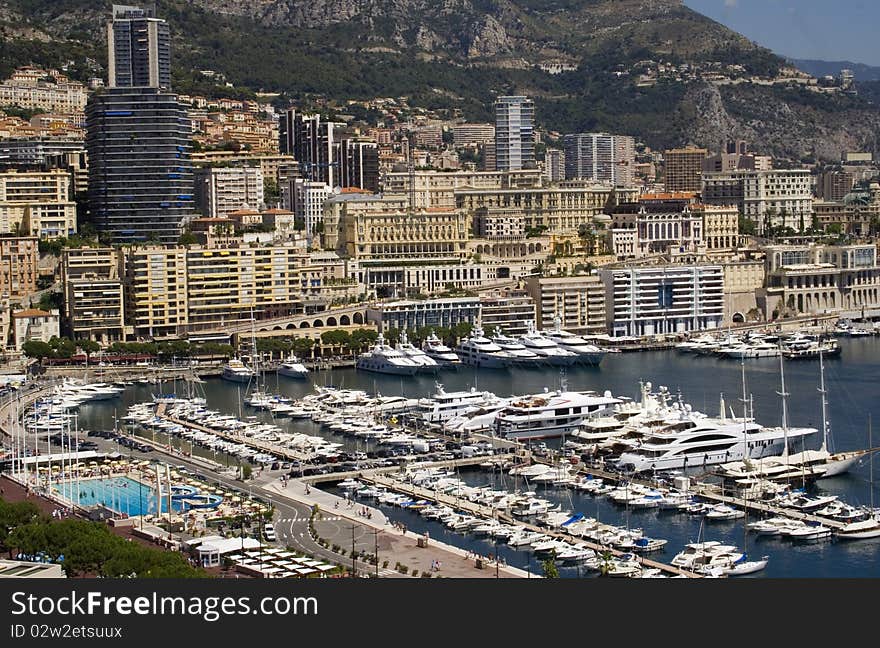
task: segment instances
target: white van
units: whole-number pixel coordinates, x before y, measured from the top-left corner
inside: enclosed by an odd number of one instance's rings
[[[271,523],[267,523],[264,527],[264,536],[267,541],[273,542],[277,540],[275,532],[274,527]]]

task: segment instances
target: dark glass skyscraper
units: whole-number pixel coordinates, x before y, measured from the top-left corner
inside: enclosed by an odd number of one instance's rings
[[[108,42],[110,70],[110,88],[92,95],[86,108],[86,145],[89,163],[89,217],[98,230],[116,243],[156,240],[165,243],[176,243],[181,233],[184,222],[195,214],[193,169],[191,162],[191,124],[185,108],[169,90],[171,84],[169,34],[167,23],[155,17],[152,9],[113,5],[113,21],[108,23]]]
[[[89,163],[89,195],[90,217],[99,232],[107,233],[112,241],[120,243],[153,240],[174,244],[181,234],[183,222],[195,212],[191,155],[191,126],[186,110],[177,100],[177,96],[157,88],[116,88],[93,94],[86,108],[86,145]]]
[[[109,77],[109,87],[156,87],[171,89],[170,32],[166,21],[155,17],[154,9],[120,5],[113,5],[113,19],[107,26]]]
[[[291,108],[286,110],[280,117],[279,128],[279,147],[282,154],[293,155],[299,166],[302,177],[312,181],[324,183],[332,187],[339,184],[339,160],[334,159],[335,144],[334,137],[334,122],[323,121],[319,115],[304,115]]]

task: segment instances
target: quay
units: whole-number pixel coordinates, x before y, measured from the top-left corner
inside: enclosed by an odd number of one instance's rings
[[[607,552],[616,557],[623,556],[625,552],[565,533],[519,520],[506,513],[459,498],[409,484],[404,483],[384,475],[376,474],[359,478],[363,481],[421,499],[448,506],[485,519],[496,519],[502,522],[523,527],[529,530],[563,540],[573,541],[585,545],[600,555]],[[644,566],[658,569],[671,576],[683,576],[689,578],[702,578],[700,574],[683,570],[666,563],[655,561],[640,555],[637,560]]]

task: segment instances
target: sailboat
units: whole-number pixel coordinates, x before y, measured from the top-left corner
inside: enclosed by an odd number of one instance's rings
[[[836,534],[839,539],[870,539],[880,537],[880,521],[876,518],[874,509],[873,486],[873,456],[869,456],[869,473],[870,513],[868,518],[863,520],[852,522],[847,524],[841,529]],[[871,420],[869,413],[868,424],[868,445],[870,449],[872,445],[871,436]]]
[[[762,457],[757,464],[749,460],[722,465],[720,472],[722,476],[736,479],[751,478],[760,478],[777,481],[814,480],[835,476],[846,472],[871,450],[863,450],[834,453],[829,452],[830,440],[830,426],[827,415],[827,391],[825,383],[823,354],[820,353],[820,385],[817,391],[821,394],[822,422],[822,442],[819,450],[805,450],[790,455],[787,434],[782,455]],[[787,432],[787,416],[783,358],[780,355],[780,371],[782,383],[782,391],[777,393],[782,397],[783,413],[783,429]]]

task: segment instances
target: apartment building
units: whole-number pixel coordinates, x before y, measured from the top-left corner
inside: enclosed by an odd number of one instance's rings
[[[122,277],[122,250],[110,248],[85,248],[67,249],[63,251],[61,264],[62,282],[65,295],[62,328],[65,334],[73,339],[92,339],[104,344],[126,340],[124,309],[124,287]]]
[[[196,206],[206,218],[226,218],[233,212],[246,208],[259,209],[264,205],[264,175],[258,167],[213,167],[196,169],[194,173]]]
[[[768,171],[737,171],[725,173],[708,173],[703,176],[702,198],[704,203],[710,205],[735,205],[743,216],[755,224],[758,232],[762,233],[769,227],[789,227],[796,231],[803,231],[812,224],[813,210],[812,179],[808,169],[776,169]]]
[[[536,325],[541,329],[552,329],[558,317],[563,329],[582,334],[599,335],[606,333],[606,302],[605,289],[599,277],[595,275],[581,275],[560,277],[527,277],[525,287],[535,303]]]
[[[724,316],[724,275],[721,265],[659,265],[655,266],[599,269],[599,274],[604,285],[606,300],[608,331],[613,336],[643,336],[682,333],[720,327]]]
[[[29,296],[37,290],[38,269],[38,239],[34,237],[18,237],[6,236],[0,238],[0,298],[7,299],[17,299]]]
[[[72,178],[67,171],[59,169],[50,169],[43,171],[20,171],[13,169],[0,173],[0,233],[23,233],[43,239],[51,239],[68,236],[76,232],[76,204],[71,198]]]
[[[699,192],[702,187],[702,179],[703,165],[708,153],[705,148],[688,148],[667,150],[664,155],[665,171],[665,187],[667,191],[672,192],[684,191],[693,192]]]

